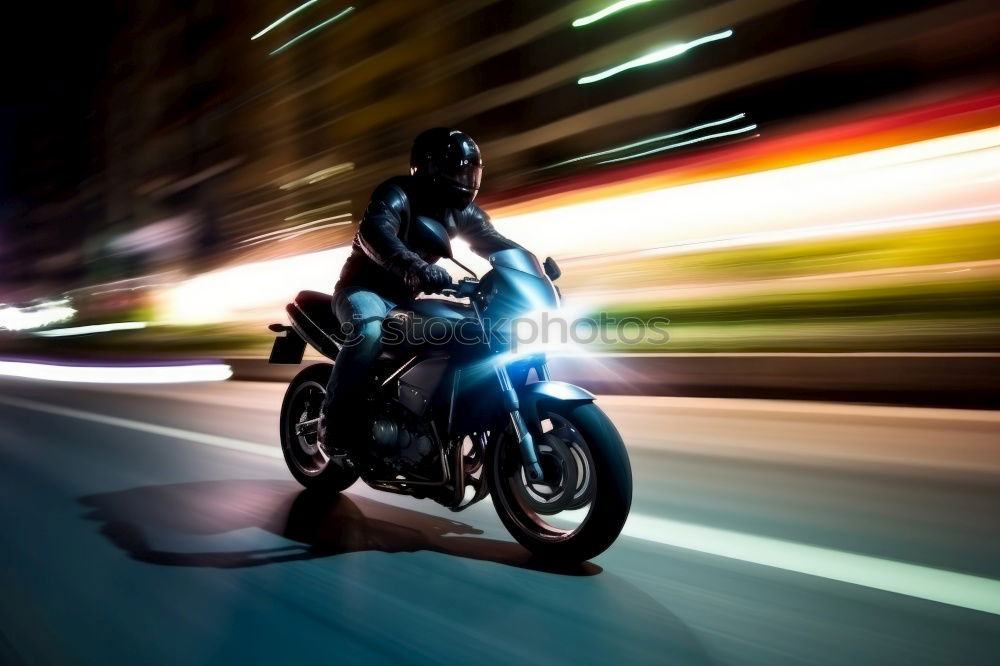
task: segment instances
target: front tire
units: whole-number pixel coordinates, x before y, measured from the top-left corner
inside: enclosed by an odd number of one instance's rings
[[[331,495],[335,495],[349,487],[358,479],[358,473],[347,459],[330,459],[319,444],[315,428],[310,432],[301,433],[299,426],[319,418],[333,366],[326,363],[312,365],[304,369],[294,377],[285,393],[280,416],[280,434],[282,451],[289,470],[295,479],[307,489]]]
[[[540,483],[529,483],[524,475],[518,445],[510,428],[493,438],[487,457],[487,479],[492,498],[500,519],[517,541],[541,558],[567,564],[583,562],[601,553],[613,543],[623,528],[631,506],[632,484],[630,463],[621,436],[608,417],[593,403],[571,403],[549,402],[539,408],[540,424],[536,424],[535,432],[540,434],[538,445],[547,481]]]

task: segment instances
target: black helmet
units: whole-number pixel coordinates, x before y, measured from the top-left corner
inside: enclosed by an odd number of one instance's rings
[[[449,207],[464,209],[474,200],[479,191],[483,166],[480,151],[476,143],[466,133],[445,128],[433,128],[420,133],[414,141],[410,160],[411,174],[428,180]]]

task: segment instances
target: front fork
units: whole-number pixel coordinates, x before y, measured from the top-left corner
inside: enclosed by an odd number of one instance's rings
[[[505,408],[508,412],[520,448],[523,465],[529,481],[540,481],[543,477],[543,473],[539,463],[537,450],[532,436],[521,413],[518,398],[505,365],[500,364],[496,368],[496,373],[502,393]],[[543,372],[547,378],[547,370],[543,366],[538,369],[540,380]]]

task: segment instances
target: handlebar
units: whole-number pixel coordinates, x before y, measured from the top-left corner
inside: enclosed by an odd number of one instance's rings
[[[459,298],[465,298],[470,297],[474,294],[480,281],[470,278],[464,278],[457,283],[453,283],[450,287],[443,288],[440,293],[446,296],[451,296]]]

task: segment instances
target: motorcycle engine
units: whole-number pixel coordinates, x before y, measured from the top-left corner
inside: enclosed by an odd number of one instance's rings
[[[420,422],[415,418],[407,418],[407,414],[401,413],[383,413],[376,418],[372,426],[372,448],[376,458],[393,476],[399,475],[422,480],[435,480],[440,478],[440,465],[434,440],[427,424]]]

